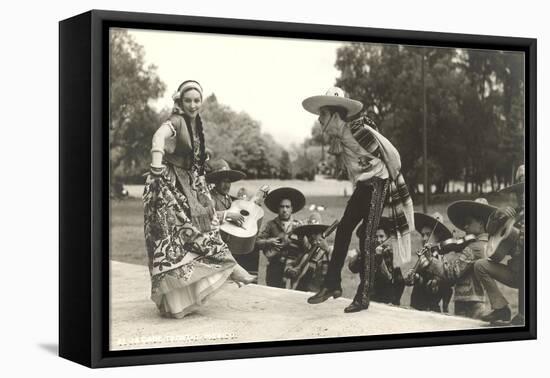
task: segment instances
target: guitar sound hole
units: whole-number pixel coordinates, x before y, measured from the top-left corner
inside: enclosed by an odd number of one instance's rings
[[[250,213],[246,210],[240,210],[240,214],[244,216],[248,216],[249,214]]]

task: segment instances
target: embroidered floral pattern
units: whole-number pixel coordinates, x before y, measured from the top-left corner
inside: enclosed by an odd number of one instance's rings
[[[234,265],[234,260],[226,245],[221,238],[218,228],[202,234],[192,223],[189,214],[190,210],[188,200],[176,187],[176,176],[170,164],[161,175],[149,175],[144,190],[143,198],[144,204],[144,231],[152,283],[152,294],[159,293],[162,281],[168,276],[184,282],[189,280],[199,263],[211,267],[213,271]]]

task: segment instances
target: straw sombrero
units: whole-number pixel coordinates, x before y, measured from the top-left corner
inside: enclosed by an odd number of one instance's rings
[[[414,212],[414,222],[416,231],[420,233],[424,227],[428,227],[439,240],[446,240],[452,238],[453,236],[452,232],[442,222],[443,218],[442,215],[436,212],[431,215],[426,214],[418,212]]]
[[[333,106],[340,107],[346,110],[348,118],[360,112],[364,105],[359,101],[347,98],[344,91],[336,86],[328,89],[325,95],[319,95],[306,98],[302,103],[304,109],[311,113],[318,115],[320,114],[320,108],[326,106]]]
[[[500,190],[499,192],[508,193],[513,193],[511,192],[519,193],[524,192],[525,188],[525,167],[524,165],[520,165],[517,170],[516,172],[515,179],[515,183]]]
[[[214,161],[209,161],[208,163],[210,170],[205,176],[207,182],[214,183],[219,181],[225,179],[229,180],[231,182],[235,182],[240,180],[246,177],[245,173],[235,170],[231,170],[227,162],[223,159],[219,159]]]
[[[301,238],[301,237],[313,234],[319,234],[325,231],[329,226],[322,223],[322,219],[320,214],[314,211],[309,217],[306,224],[296,227],[293,231],[294,234]]]
[[[287,199],[291,201],[293,213],[300,211],[305,205],[305,197],[301,192],[296,189],[288,187],[283,187],[270,191],[265,199],[264,203],[269,210],[275,213],[278,213],[280,204],[283,199]]]
[[[483,198],[479,198],[474,201],[468,200],[463,200],[454,202],[448,207],[447,211],[448,217],[455,226],[464,231],[465,220],[467,216],[471,216],[481,220],[483,224],[486,224],[489,217],[497,208],[488,204],[487,200]]]

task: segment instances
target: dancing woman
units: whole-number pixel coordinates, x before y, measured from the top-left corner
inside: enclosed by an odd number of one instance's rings
[[[237,264],[219,234],[219,224],[205,179],[205,163],[207,159],[202,120],[199,112],[203,99],[203,90],[198,82],[189,79],[180,85],[173,97],[174,103],[172,113],[168,120],[161,125],[154,135],[152,141],[150,174],[147,179],[143,195],[144,209],[144,230],[151,277],[151,298],[157,306],[162,316],[180,318],[199,308],[229,277],[239,284],[253,283],[257,279]]]

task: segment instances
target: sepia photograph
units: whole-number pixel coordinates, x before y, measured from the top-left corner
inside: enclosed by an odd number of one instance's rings
[[[372,336],[525,327],[525,242],[526,118],[525,53],[517,51],[327,40],[111,27],[108,34],[109,148],[109,351]]]

